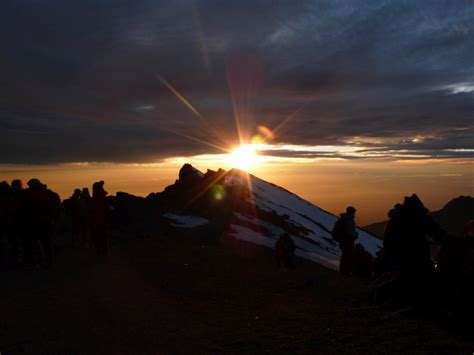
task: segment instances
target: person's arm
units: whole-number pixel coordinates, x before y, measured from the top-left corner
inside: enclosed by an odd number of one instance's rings
[[[355,220],[349,220],[347,221],[346,222],[346,235],[350,237],[352,240],[356,240],[358,238],[358,234],[356,230]]]

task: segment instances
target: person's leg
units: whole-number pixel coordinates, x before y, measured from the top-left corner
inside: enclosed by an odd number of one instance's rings
[[[17,264],[19,260],[18,251],[18,245],[19,233],[12,227],[9,231],[9,232],[7,236],[8,249],[7,253],[8,257],[8,263],[11,264]]]
[[[340,260],[339,270],[341,274],[345,274],[346,272],[347,267],[346,266],[346,249],[343,243],[340,243],[340,249],[341,253]]]
[[[92,244],[96,250],[97,254],[98,252],[98,233],[97,226],[93,224],[91,224],[90,227],[90,232],[91,240]]]
[[[348,275],[352,273],[353,254],[354,244],[352,243],[342,242],[344,243],[340,243],[341,256],[340,261],[340,272],[343,274]]]
[[[49,225],[42,225],[39,232],[39,239],[45,255],[46,261],[46,263],[49,267],[51,265],[53,260],[51,243],[50,236],[51,229]]]
[[[3,230],[0,227],[0,265],[6,262],[7,247],[6,236]]]
[[[90,228],[92,241],[98,255],[103,256],[107,255],[107,242],[108,244],[107,235],[107,229],[105,225],[91,225]]]
[[[348,243],[348,244],[346,252],[346,266],[348,274],[352,274],[354,266],[353,264],[354,258],[354,243],[352,242],[350,243]]]
[[[35,264],[35,257],[37,242],[36,234],[36,230],[34,226],[30,226],[25,233],[24,240],[24,264],[27,266],[34,266]]]
[[[104,225],[101,225],[100,231],[101,237],[100,236],[101,244],[101,254],[102,256],[106,256],[108,253],[108,242],[107,227],[104,223]]]
[[[79,223],[76,217],[73,217],[72,220],[72,243],[73,247],[77,247],[79,245],[79,241],[80,227]]]

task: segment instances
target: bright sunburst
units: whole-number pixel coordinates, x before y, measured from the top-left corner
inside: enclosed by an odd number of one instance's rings
[[[248,170],[254,166],[260,161],[259,156],[255,147],[250,144],[242,145],[234,149],[228,156],[228,160],[230,165],[234,168],[244,170]]]

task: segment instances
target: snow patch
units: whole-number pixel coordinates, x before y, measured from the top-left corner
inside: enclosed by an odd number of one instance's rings
[[[252,202],[261,209],[268,212],[273,211],[280,216],[288,215],[290,223],[301,226],[313,232],[307,237],[326,245],[326,250],[339,257],[340,253],[339,248],[326,240],[332,240],[331,232],[335,223],[338,218],[330,213],[325,211],[294,194],[282,188],[269,183],[251,175],[251,184],[253,192]],[[374,256],[382,247],[382,242],[364,230],[357,228],[359,237],[356,243],[362,244],[367,251]]]
[[[204,173],[203,173],[199,170],[193,167],[192,167],[194,172],[200,177],[202,178],[204,177]]]
[[[194,228],[208,224],[209,222],[207,219],[200,217],[188,215],[177,215],[169,213],[163,215],[163,217],[165,217],[174,221],[175,223],[170,224],[174,227],[183,228]]]
[[[326,267],[334,270],[338,270],[339,264],[339,257],[323,249],[302,240],[298,238],[294,238],[296,249],[295,255],[299,257],[318,263]],[[240,240],[274,249],[276,244],[277,238],[269,237],[243,226],[232,224],[230,230],[229,235],[234,238]]]

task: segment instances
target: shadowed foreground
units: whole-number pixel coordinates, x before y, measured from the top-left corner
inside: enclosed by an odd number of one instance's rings
[[[424,352],[473,353],[474,344],[451,330],[438,326],[435,322],[409,314],[397,315],[381,320],[390,311],[379,309],[362,309],[368,305],[368,287],[358,278],[347,278],[314,264],[298,260],[296,271],[276,269],[272,251],[251,245],[227,241],[221,246],[204,245],[188,236],[157,236],[150,239],[132,239],[116,241],[107,260],[99,261],[93,251],[65,249],[59,252],[55,263],[50,270],[25,270],[1,272],[2,290],[0,297],[0,350],[1,354],[34,353],[164,353],[229,353],[398,352],[411,351]]]

